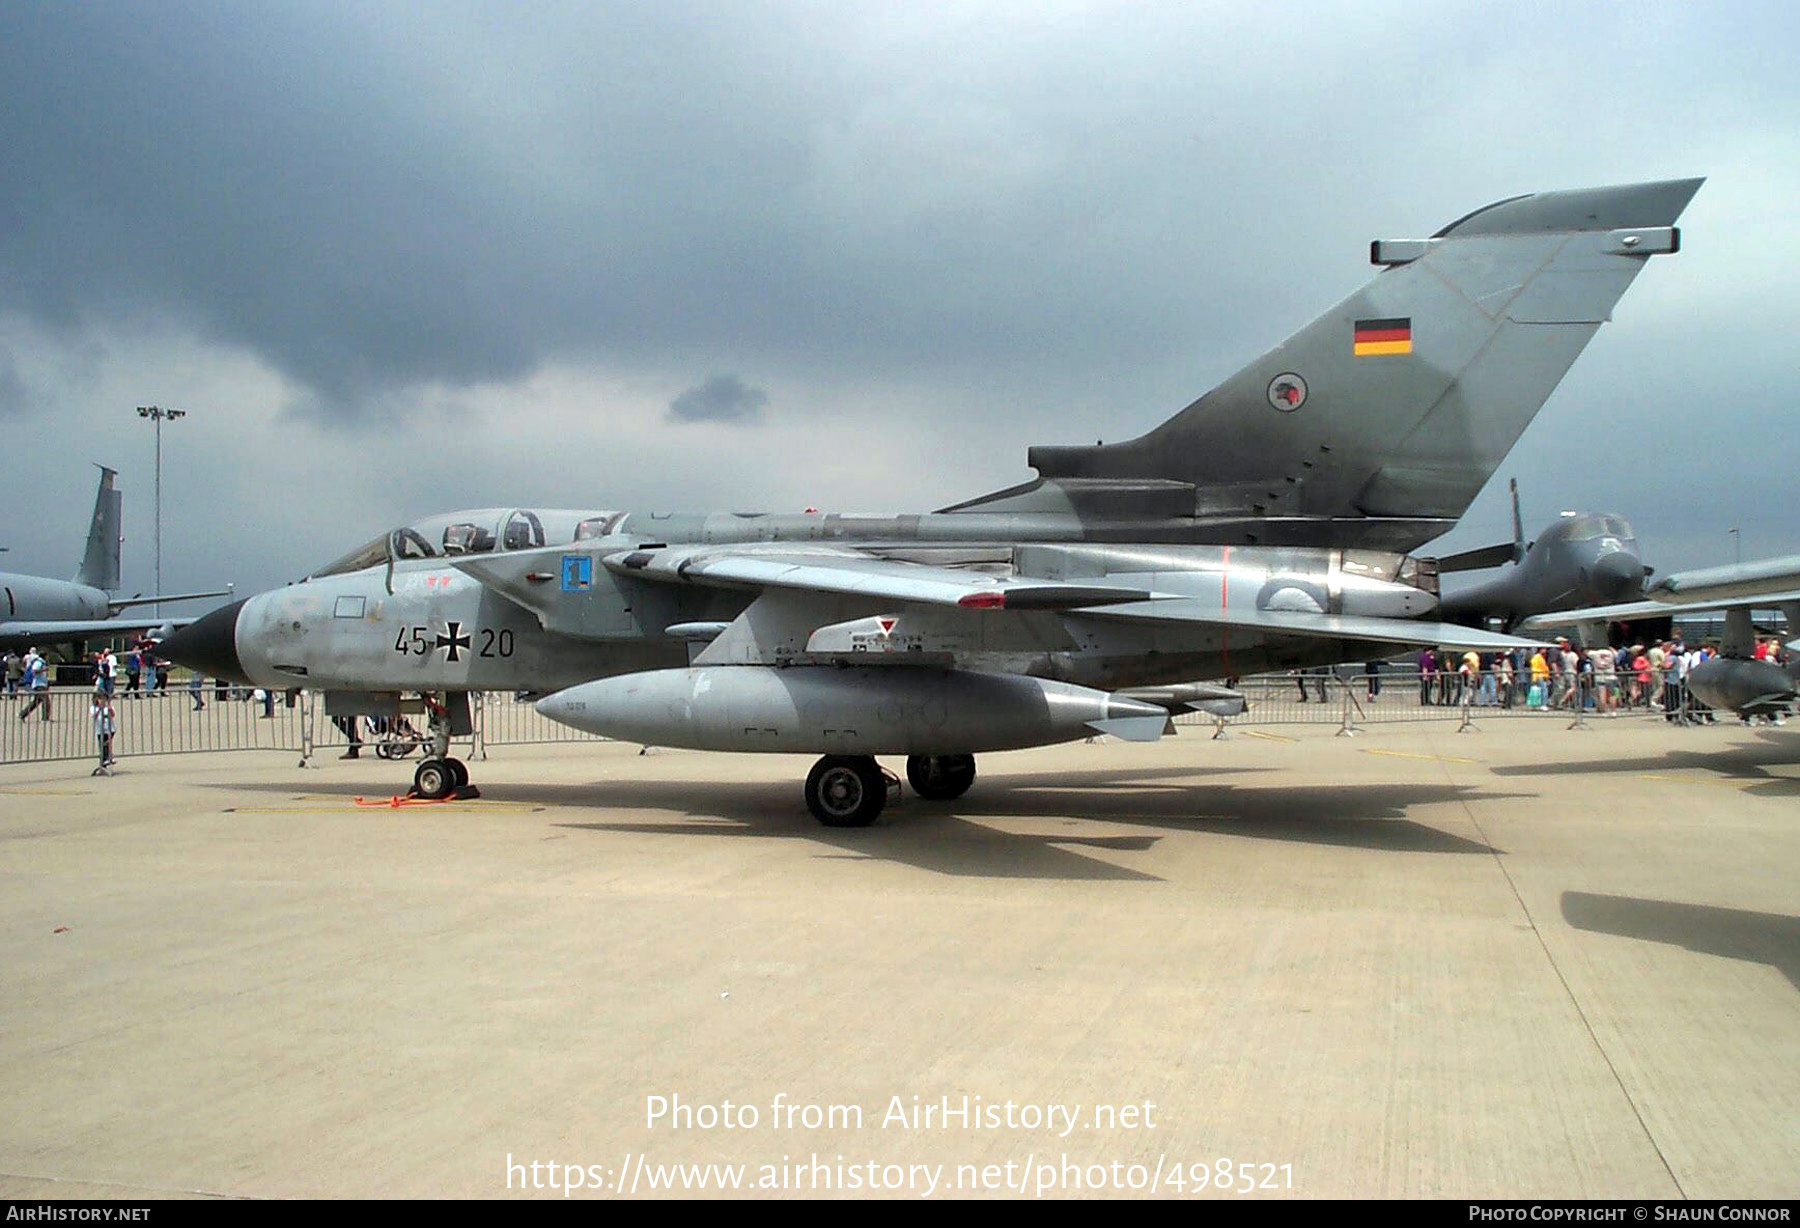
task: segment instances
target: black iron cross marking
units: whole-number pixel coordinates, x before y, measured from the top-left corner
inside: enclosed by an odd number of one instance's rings
[[[471,648],[471,636],[462,633],[460,621],[452,621],[447,623],[446,633],[439,633],[436,637],[436,647],[447,649],[446,663],[456,663],[460,661],[459,650]]]

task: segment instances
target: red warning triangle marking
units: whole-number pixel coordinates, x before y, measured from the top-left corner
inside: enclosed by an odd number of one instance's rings
[[[890,618],[878,618],[877,621],[884,635],[890,634],[898,619]]]

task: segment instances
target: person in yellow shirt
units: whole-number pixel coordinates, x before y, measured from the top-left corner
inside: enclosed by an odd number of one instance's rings
[[[1531,684],[1538,689],[1541,704],[1548,702],[1550,669],[1542,649],[1535,649],[1529,663],[1529,671]]]

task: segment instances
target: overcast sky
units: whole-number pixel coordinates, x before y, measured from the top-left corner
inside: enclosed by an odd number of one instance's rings
[[[750,510],[925,510],[1026,479],[1025,447],[1140,434],[1366,280],[1369,239],[1420,237],[1486,202],[1524,192],[1698,175],[1709,180],[1683,218],[1684,251],[1652,261],[1444,549],[1507,537],[1506,476],[1520,477],[1528,532],[1567,506],[1627,515],[1660,570],[1730,561],[1735,526],[1746,558],[1797,551],[1793,335],[1800,326],[1800,88],[1790,70],[1800,11],[1788,4],[946,4],[63,4],[0,5],[0,428],[6,438],[1,567],[66,577],[78,563],[98,462],[120,469],[126,509],[125,587],[152,588],[153,437],[135,405],[185,408],[164,437],[164,587],[237,583],[242,594],[293,578],[403,520],[468,505]]]

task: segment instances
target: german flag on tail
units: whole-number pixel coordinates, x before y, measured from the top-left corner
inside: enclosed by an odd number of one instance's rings
[[[1370,319],[1357,320],[1354,325],[1353,351],[1356,356],[1407,354],[1412,352],[1412,337],[1411,322],[1409,318]]]

